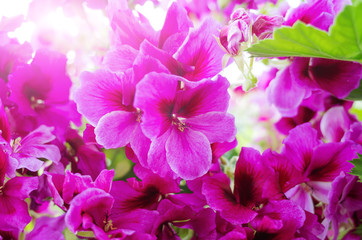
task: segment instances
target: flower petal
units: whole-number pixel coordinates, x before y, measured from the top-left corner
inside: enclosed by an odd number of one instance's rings
[[[193,117],[186,120],[186,124],[192,129],[196,131],[200,132],[207,137],[210,143],[221,142],[230,142],[235,138],[236,130],[234,122],[234,118],[231,114],[218,112],[210,112],[205,114]]]
[[[121,81],[117,75],[108,71],[104,70],[98,70],[92,73],[88,72],[84,72],[80,75],[81,87],[75,92],[74,97],[79,112],[95,127],[97,123],[102,116],[110,112],[120,110],[126,110],[126,107],[123,105],[122,100],[123,93],[122,92],[123,87]]]
[[[103,116],[99,121],[95,130],[96,138],[97,142],[106,148],[114,148],[123,147],[129,143],[135,129],[139,123],[137,120],[137,114],[134,112],[117,111],[113,111]]]
[[[174,172],[179,176],[187,180],[191,180],[201,176],[205,174],[209,169],[211,165],[212,156],[210,144],[206,136],[201,133],[187,128],[182,132],[177,128],[173,128],[169,137],[166,143],[166,155],[167,161]]]
[[[161,73],[150,73],[145,76],[141,82],[137,85],[134,105],[142,110],[143,114],[141,126],[142,130],[146,136],[152,140],[153,139],[165,133],[171,124],[170,120],[172,116],[173,107],[179,78],[172,75]]]

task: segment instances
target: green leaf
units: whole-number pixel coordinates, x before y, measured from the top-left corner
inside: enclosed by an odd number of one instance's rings
[[[354,91],[349,92],[351,93],[344,99],[355,101],[358,100],[362,100],[362,82],[360,79],[360,84],[358,88],[353,90]]]
[[[358,154],[359,159],[355,159],[352,161],[351,162],[355,167],[351,170],[351,174],[354,175],[358,176],[359,177],[359,181],[362,182],[362,154]]]
[[[330,29],[330,33],[325,32],[314,27],[298,21],[291,27],[283,27],[276,30],[273,39],[265,39],[247,49],[250,54],[255,57],[277,57],[288,56],[313,57],[352,61],[362,62],[362,1],[357,1],[355,5],[347,5],[337,17]]]

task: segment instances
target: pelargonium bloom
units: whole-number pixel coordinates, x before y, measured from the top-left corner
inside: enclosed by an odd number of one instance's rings
[[[268,178],[272,173],[270,169],[264,166],[261,159],[260,153],[253,149],[249,148],[242,148],[239,159],[236,166],[235,173],[234,191],[232,192],[230,188],[230,179],[224,174],[217,174],[211,177],[205,177],[202,191],[205,196],[210,207],[220,212],[222,217],[234,224],[241,224],[248,223],[255,218],[258,214],[256,210],[266,199],[263,197],[264,185]]]
[[[135,106],[143,111],[141,127],[144,134],[151,139],[151,143],[150,150],[148,154],[148,164],[151,169],[162,176],[173,175],[181,177],[185,179],[194,179],[201,176],[207,172],[211,165],[212,156],[210,144],[216,142],[234,141],[235,130],[233,115],[226,113],[229,97],[227,90],[229,83],[225,78],[219,76],[216,81],[206,80],[194,88],[179,88],[181,78],[172,75],[160,73],[150,73],[144,77],[142,81],[138,84],[135,97]]]
[[[310,96],[320,92],[326,92],[331,94],[338,98],[346,98],[352,90],[358,87],[362,74],[362,66],[360,63],[317,58],[303,58],[297,57],[293,59],[292,64],[279,72],[274,80],[270,84],[267,90],[270,101],[276,106],[283,116],[292,117],[297,115],[298,108],[301,104],[303,100],[309,98]]]
[[[168,71],[157,59],[139,54],[133,65],[133,68],[121,73],[115,73],[105,70],[98,70],[93,73],[85,72],[81,73],[81,86],[73,96],[77,104],[78,110],[95,128],[95,133],[97,142],[106,148],[113,148],[122,147],[129,144],[138,159],[143,166],[148,166],[146,161],[148,149],[150,142],[143,134],[140,127],[142,112],[133,106],[134,98],[137,84],[148,72],[164,72],[168,73]]]
[[[179,192],[179,188],[178,184],[175,180],[171,179],[163,178],[149,171],[146,176],[143,176],[141,183],[134,178],[127,179],[127,182],[121,181],[117,181],[113,182],[112,186],[111,193],[115,200],[114,207],[112,211],[114,214],[127,212],[133,211],[139,209],[146,209],[153,210],[157,209],[158,204],[161,199],[165,198],[166,194]]]
[[[285,240],[292,239],[295,235],[297,230],[303,226],[306,218],[305,213],[298,205],[289,200],[282,200],[280,201],[271,201],[258,211],[258,215],[251,223],[251,225],[256,231],[255,235],[253,239],[257,240],[274,239],[281,239]]]
[[[312,129],[310,123],[305,123],[290,131],[289,135],[284,141],[284,145],[281,152],[282,156],[287,158],[293,165],[300,174],[302,174],[305,179],[304,183],[295,186],[285,193],[288,198],[296,202],[305,209],[313,213],[314,211],[314,206],[312,196],[318,200],[328,204],[328,192],[330,191],[331,183],[341,172],[349,172],[353,165],[349,161],[357,157],[355,143],[350,141],[335,143],[322,143],[318,138],[316,130]]]
[[[103,190],[96,188],[88,188],[72,199],[68,212],[66,213],[65,220],[66,225],[74,234],[81,230],[92,230],[96,232],[102,232],[98,230],[108,230],[107,224],[109,224],[108,219],[114,201],[113,197],[108,193]]]
[[[20,65],[9,77],[9,87],[11,91],[10,100],[16,103],[21,114],[27,116],[32,116],[36,118],[39,125],[43,124],[53,126],[55,126],[56,133],[62,137],[70,121],[80,125],[80,116],[76,111],[74,102],[69,100],[69,93],[72,82],[66,73],[66,57],[59,53],[50,51],[45,49],[37,50],[35,57],[30,65]]]
[[[23,231],[25,227],[31,220],[28,209],[28,205],[25,201],[26,198],[28,198],[30,193],[37,188],[38,184],[38,177],[15,177],[0,186],[0,217],[3,221],[0,221],[0,231]]]
[[[328,196],[329,204],[326,209],[325,213],[326,217],[326,221],[332,223],[332,228],[334,232],[334,240],[338,238],[340,223],[345,222],[350,218],[352,218],[355,212],[362,210],[362,192],[361,194],[362,183],[358,182],[358,177],[347,174],[342,172],[337,178],[333,181],[331,190]]]

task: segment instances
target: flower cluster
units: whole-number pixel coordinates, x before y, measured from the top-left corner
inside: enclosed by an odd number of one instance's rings
[[[362,217],[362,183],[350,173],[354,165],[350,162],[362,153],[362,125],[359,117],[351,113],[353,103],[344,99],[358,86],[362,77],[361,63],[320,58],[284,57],[273,60],[282,62],[276,67],[267,61],[267,71],[258,74],[256,87],[248,92],[240,91],[240,86],[234,87],[227,76],[234,63],[225,60],[224,55],[231,55],[239,68],[244,50],[255,42],[272,38],[274,29],[301,21],[326,32],[346,3],[342,1],[308,1],[271,17],[248,9],[269,6],[267,1],[233,1],[226,7],[219,6],[217,1],[193,1],[172,1],[167,9],[162,27],[156,31],[149,21],[136,7],[147,1],[86,0],[84,6],[78,1],[50,1],[34,0],[29,6],[28,21],[38,21],[37,12],[46,1],[45,9],[63,9],[71,15],[104,10],[109,24],[110,45],[95,62],[96,68],[87,69],[80,63],[71,71],[69,59],[73,55],[51,42],[21,43],[10,35],[26,20],[15,18],[1,18],[0,27],[0,239],[66,239],[81,238],[106,240],[111,239],[297,239],[313,240],[338,239],[360,239],[355,230],[360,226]],[[248,125],[238,120],[257,109],[261,111],[251,125],[260,125],[273,139],[265,144],[260,139],[247,142],[243,133]],[[111,151],[121,155],[131,169],[120,176],[116,157],[111,156]],[[239,101],[248,103],[245,111],[235,112]],[[211,12],[221,15],[223,23],[206,16]],[[228,19],[229,11],[241,3],[245,8],[236,8]],[[153,5],[161,5],[161,1],[152,1]],[[77,49],[84,58],[83,49]]]

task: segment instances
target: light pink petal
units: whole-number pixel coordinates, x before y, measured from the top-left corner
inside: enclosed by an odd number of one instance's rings
[[[210,143],[219,142],[231,142],[235,138],[236,130],[234,122],[234,118],[231,114],[218,112],[210,112],[205,114],[193,117],[186,120],[186,124],[193,130],[200,132],[207,137]]]
[[[118,10],[111,20],[111,27],[115,30],[116,36],[115,35],[116,40],[123,44],[129,45],[135,49],[139,49],[140,44],[146,39],[153,44],[157,45],[158,34],[152,27],[149,23],[147,19],[140,13],[138,13],[139,17],[137,18],[129,8],[125,10]]]
[[[269,100],[273,103],[282,114],[284,116],[293,116],[297,114],[298,106],[300,105],[306,94],[305,88],[301,87],[292,79],[290,67],[288,67],[283,70],[279,71],[275,79],[271,81],[268,87],[267,91]]]
[[[137,113],[133,112],[114,111],[105,115],[100,119],[96,128],[95,129],[96,138],[97,142],[106,148],[114,148],[123,147],[129,143],[135,129],[139,123],[137,120]]]
[[[170,127],[173,108],[179,78],[172,75],[161,73],[150,73],[144,77],[142,81],[137,85],[134,105],[143,111],[141,127],[143,132],[148,138],[153,139],[163,134]]]
[[[307,183],[313,190],[312,194],[315,199],[317,199],[317,200],[327,204],[329,203],[328,196],[331,190],[331,182],[330,182],[311,181]]]
[[[314,213],[314,207],[313,200],[311,196],[301,185],[298,185],[296,186],[285,193],[286,196],[291,200],[297,204],[302,208],[307,211]]]
[[[132,67],[133,63],[137,56],[138,52],[138,51],[128,45],[119,45],[121,46],[117,46],[113,49],[109,50],[105,56],[104,55],[103,63],[108,69],[114,72],[120,71],[124,71]]]
[[[211,165],[212,156],[210,144],[206,136],[201,133],[187,128],[182,132],[177,128],[173,128],[169,137],[166,143],[166,155],[167,161],[174,172],[179,176],[187,180],[191,180],[201,176],[205,174],[209,169]]]
[[[143,133],[139,124],[138,124],[133,133],[133,137],[130,141],[130,145],[136,156],[137,156],[138,160],[142,166],[148,168],[147,158],[149,149],[150,149],[151,142]]]
[[[105,70],[98,70],[92,73],[88,72],[83,72],[80,76],[81,83],[81,87],[76,91],[74,95],[74,99],[77,104],[78,111],[94,126],[96,126],[100,118],[104,115],[113,111],[122,110],[126,110],[126,109],[122,102],[122,89],[123,89],[121,80],[116,74]]]
[[[153,72],[160,73],[169,73],[169,71],[167,68],[167,64],[166,66],[157,54],[156,57],[151,54],[143,54],[143,50],[143,46],[151,46],[151,49],[153,45],[146,40],[142,43],[141,48],[141,52],[142,54],[138,54],[137,58],[135,60],[133,68],[134,76],[134,84],[138,84],[143,78],[146,74]]]
[[[41,217],[37,219],[36,220],[34,228],[30,233],[26,234],[26,240],[42,240],[47,238],[52,235],[52,239],[57,240],[64,240],[63,230],[65,229],[64,215],[61,215],[61,216],[53,218],[54,217],[46,217],[48,216]]]
[[[168,177],[175,178],[174,174],[169,165],[166,159],[166,151],[165,146],[168,139],[170,135],[171,130],[168,130],[168,131],[159,137],[153,140],[151,143],[147,161],[149,168],[154,172],[158,174],[162,177]]]
[[[105,169],[101,171],[101,172],[98,176],[94,182],[94,186],[105,191],[105,192],[109,192],[111,188],[113,179],[115,174],[114,169],[109,170]]]

